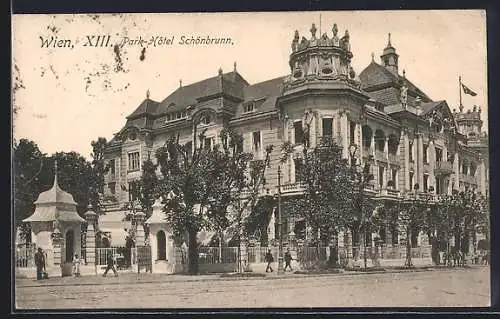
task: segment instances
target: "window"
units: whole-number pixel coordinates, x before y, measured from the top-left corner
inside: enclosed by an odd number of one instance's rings
[[[211,117],[210,115],[206,115],[205,117],[204,115],[203,122],[202,120],[203,124],[209,125],[207,124],[210,124],[212,121]]]
[[[131,171],[135,171],[140,169],[140,163],[139,152],[133,152],[128,154],[128,170]]]
[[[424,163],[428,163],[428,145],[425,145],[424,143],[423,148],[423,161]]]
[[[425,193],[428,189],[428,183],[429,175],[425,174],[424,173],[423,180],[423,190]]]
[[[255,103],[254,102],[250,102],[244,105],[244,113],[246,113],[254,111],[255,107]]]
[[[462,174],[467,174],[468,168],[467,163],[464,161],[462,164]]]
[[[412,162],[414,161],[413,154],[413,142],[409,142],[409,161]]]
[[[350,144],[356,144],[355,137],[356,123],[351,121],[350,122]]]
[[[396,169],[392,169],[392,176],[393,186],[396,190],[397,186],[396,188],[397,182],[397,171]]]
[[[261,136],[260,131],[257,131],[252,133],[253,147],[253,151],[258,152],[261,150]]]
[[[113,159],[111,159],[108,164],[109,168],[109,171],[111,176],[115,176],[115,160]]]
[[[114,182],[110,183],[108,183],[108,188],[109,192],[111,195],[115,195],[116,191],[116,183]]]
[[[214,138],[212,137],[208,138],[206,136],[203,141],[203,148],[206,150],[211,150],[213,146]]]
[[[325,137],[332,137],[333,135],[333,119],[331,118],[323,118],[322,121],[322,136]]]
[[[410,190],[413,190],[414,186],[414,172],[409,172],[409,180]]]
[[[441,162],[443,159],[443,153],[442,149],[438,148],[435,149],[436,155],[436,162]]]
[[[383,166],[379,166],[379,187],[382,188],[384,184],[384,172],[385,170]]]
[[[128,185],[129,201],[134,201],[138,199],[139,197],[139,183],[136,181],[132,181],[128,183]]]
[[[302,121],[297,121],[293,123],[294,127],[294,130],[295,144],[303,144],[304,142],[304,132],[302,124]]]
[[[295,180],[296,182],[300,182],[302,181],[303,169],[304,165],[302,159],[298,158],[296,159],[294,159],[295,169]]]

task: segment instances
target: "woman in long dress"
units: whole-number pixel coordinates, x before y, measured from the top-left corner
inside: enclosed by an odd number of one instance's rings
[[[79,277],[80,275],[80,259],[78,255],[79,254],[75,254],[73,261],[73,273],[75,277]]]

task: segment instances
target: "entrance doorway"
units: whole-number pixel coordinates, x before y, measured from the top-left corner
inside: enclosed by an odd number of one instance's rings
[[[157,234],[157,260],[166,260],[166,237],[164,231],[160,230]]]
[[[74,231],[75,230],[71,229],[66,232],[65,238],[66,254],[66,259],[65,257],[66,262],[72,262],[74,254]]]

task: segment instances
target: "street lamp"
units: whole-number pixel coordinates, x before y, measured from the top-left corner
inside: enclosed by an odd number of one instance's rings
[[[278,200],[278,214],[279,236],[278,258],[278,274],[281,274],[283,271],[283,250],[282,221],[281,200],[281,165],[278,165],[278,190],[277,194]]]

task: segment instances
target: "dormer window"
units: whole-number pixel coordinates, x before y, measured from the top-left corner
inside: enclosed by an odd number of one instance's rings
[[[246,113],[253,112],[255,109],[255,102],[251,101],[253,102],[246,103],[244,106],[244,108],[243,112]]]

